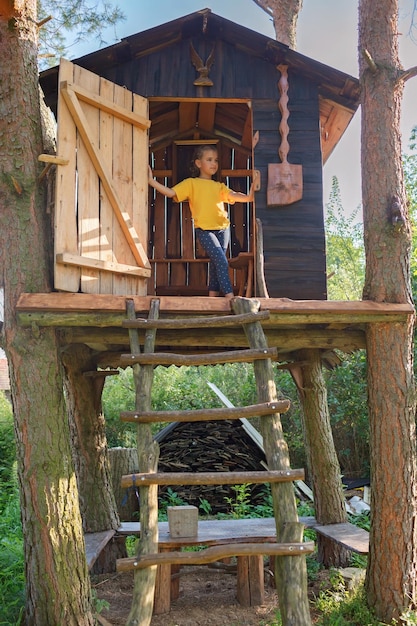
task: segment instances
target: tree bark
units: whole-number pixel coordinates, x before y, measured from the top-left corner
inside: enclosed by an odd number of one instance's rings
[[[62,354],[67,376],[67,402],[69,406],[71,437],[74,463],[78,482],[79,499],[84,532],[97,532],[118,528],[120,522],[114,497],[107,452],[107,443],[104,417],[101,410],[101,394],[104,381],[104,377],[97,378],[92,375],[86,375],[87,372],[93,374],[96,369],[91,349],[81,344],[74,344]]]
[[[287,45],[292,49],[296,49],[296,30],[298,15],[303,5],[303,0],[254,0],[254,2],[272,17],[277,40]]]
[[[114,496],[120,520],[123,521],[137,521],[139,516],[139,496],[138,487],[136,491],[130,487],[126,489],[121,486],[121,482],[122,476],[133,474],[138,472],[138,455],[137,448],[111,448],[108,450],[111,475]]]
[[[9,363],[11,388],[14,411],[25,557],[26,597],[25,625],[30,626],[44,626],[62,624],[77,626],[92,626],[94,620],[90,608],[90,586],[86,562],[77,488],[71,454],[68,423],[63,394],[63,374],[55,331],[48,329],[22,329],[17,325],[15,309],[19,295],[23,292],[44,292],[50,290],[49,246],[52,238],[38,177],[41,170],[37,158],[42,151],[37,55],[36,0],[21,2],[2,2],[0,14],[0,260],[4,284],[4,343]]]
[[[370,324],[367,330],[371,482],[371,511],[370,552],[366,583],[368,601],[379,619],[385,622],[397,619],[405,608],[416,605],[417,556],[416,551],[416,512],[417,508],[415,402],[412,347],[414,318],[403,324]],[[359,60],[362,95],[362,176],[366,263],[364,298],[381,302],[403,303],[411,302],[410,267],[411,232],[404,186],[401,153],[400,120],[403,85],[400,77],[401,69],[398,54],[398,0],[359,1]]]
[[[323,375],[319,350],[303,350],[298,353],[299,360],[306,364],[301,366],[302,374],[302,387],[299,391],[303,417],[303,427],[308,470],[311,481],[314,496],[315,514],[317,521],[321,524],[347,523],[347,516],[341,478],[341,472],[334,444],[327,401],[327,390]],[[350,551],[328,538],[317,535],[318,559],[325,567],[347,567],[350,557]]]

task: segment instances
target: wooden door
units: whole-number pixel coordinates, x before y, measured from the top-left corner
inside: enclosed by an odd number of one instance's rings
[[[146,253],[148,226],[148,128],[148,100],[63,59],[60,65],[59,78],[56,197],[55,202],[55,289],[73,292],[128,295],[146,295],[150,266]]]

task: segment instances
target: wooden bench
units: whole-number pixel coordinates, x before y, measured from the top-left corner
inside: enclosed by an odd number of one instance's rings
[[[100,554],[111,540],[115,534],[115,530],[106,530],[101,532],[91,533],[85,533],[84,537],[85,541],[86,557],[88,568],[90,572]]]
[[[276,528],[274,518],[249,518],[251,519],[204,520],[198,521],[198,535],[194,537],[172,538],[169,533],[168,522],[159,522],[159,552],[173,551],[192,546],[213,546],[234,543],[271,543],[276,541]],[[262,555],[254,556],[237,556],[237,599],[243,606],[254,606],[264,603],[264,568]],[[318,525],[314,517],[301,517],[300,520],[305,526],[333,539],[354,551],[364,554],[368,553],[369,537],[367,532],[350,524]],[[154,603],[154,614],[169,613],[171,601],[177,599],[179,594],[179,566],[164,563],[158,566]],[[117,531],[118,535],[140,535],[140,524],[136,522],[123,522]]]

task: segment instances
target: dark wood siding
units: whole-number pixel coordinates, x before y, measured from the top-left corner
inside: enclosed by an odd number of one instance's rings
[[[205,36],[201,30],[194,31],[189,23],[184,31],[168,43],[154,39],[151,48],[145,49],[139,45],[140,39],[138,35],[129,40],[130,54],[124,57],[121,53],[126,48],[120,48],[120,58],[107,63],[101,58],[100,67],[91,68],[102,76],[139,94],[149,98],[184,99],[244,99],[252,102],[253,118],[253,131],[259,131],[260,139],[255,151],[255,167],[261,171],[262,187],[256,198],[256,214],[262,221],[264,238],[265,270],[268,290],[271,297],[286,297],[294,299],[326,299],[326,270],[322,180],[322,155],[320,141],[319,85],[305,73],[301,74],[289,65],[289,135],[290,151],[288,157],[290,163],[301,164],[303,169],[303,199],[293,205],[277,208],[268,208],[266,204],[267,170],[268,163],[279,163],[278,148],[281,140],[278,129],[280,120],[278,82],[280,75],[275,63],[259,55],[252,55],[243,38],[229,42],[225,33],[209,30]],[[193,83],[198,74],[191,61],[190,42],[205,62],[215,47],[215,61],[209,72],[213,87],[197,87]],[[169,252],[171,256],[181,250],[181,243],[171,241]],[[177,127],[170,137],[175,140],[175,132],[180,135],[178,116],[171,119]],[[158,147],[169,159],[171,152],[168,144]],[[157,235],[151,232],[149,245],[158,247]],[[160,168],[169,169],[173,166],[160,156]],[[150,206],[151,222],[157,211],[159,206]],[[248,242],[244,239],[240,244],[244,250],[248,248]],[[224,129],[219,127],[220,142]],[[186,271],[179,266],[174,272]]]
[[[288,121],[290,130],[288,138],[290,148],[288,159],[290,163],[301,164],[303,169],[303,197],[300,201],[285,207],[266,207],[267,163],[279,163],[278,149],[280,141],[279,129],[280,113],[278,107],[278,92],[275,100],[265,100],[255,99],[253,103],[254,130],[260,130],[260,139],[255,152],[255,167],[261,170],[263,183],[262,188],[256,198],[256,215],[261,219],[263,227],[265,258],[265,274],[270,297],[286,297],[294,299],[326,299],[326,269],[321,154],[319,128],[318,97],[316,86],[310,82],[299,78],[289,71],[289,107],[290,115]]]
[[[209,41],[201,37],[193,37],[173,44],[169,47],[115,66],[103,67],[99,73],[112,81],[146,97],[196,98],[201,97],[226,98],[275,98],[277,91],[277,72],[274,66],[263,60],[250,55],[223,41]],[[190,42],[205,62],[215,45],[215,60],[210,72],[210,77],[213,82],[213,87],[198,87],[193,84],[198,74],[191,62],[190,49]]]

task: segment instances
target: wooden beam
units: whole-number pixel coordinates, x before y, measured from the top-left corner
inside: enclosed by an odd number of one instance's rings
[[[255,349],[232,351],[208,354],[188,355],[168,353],[138,354],[125,354],[121,355],[121,363],[125,365],[130,365],[136,363],[143,365],[152,365],[156,366],[161,365],[168,366],[172,365],[181,366],[189,366],[210,365],[239,362],[251,362],[259,360],[268,359],[277,360],[278,356],[278,351],[274,348]]]
[[[197,552],[165,552],[149,555],[144,555],[139,558],[134,557],[122,559],[118,559],[116,563],[116,568],[118,572],[137,570],[147,568],[153,565],[159,565],[165,563],[184,565],[192,565],[208,563],[234,556],[261,554],[283,556],[304,556],[314,552],[314,542],[296,542],[287,544],[271,543],[239,543],[228,545],[222,545],[209,547]]]
[[[290,400],[280,400],[241,407],[225,407],[209,409],[198,409],[182,411],[129,411],[121,412],[120,417],[122,421],[130,422],[143,423],[176,422],[186,422],[220,420],[229,419],[239,419],[243,417],[252,417],[286,412],[290,406]]]
[[[114,117],[118,118],[142,129],[148,129],[151,125],[151,121],[145,117],[133,112],[130,112],[112,101],[108,100],[97,94],[93,93],[79,85],[63,81],[60,86],[61,89],[69,89],[76,93],[79,100],[99,109],[104,112],[109,113]]]
[[[61,165],[67,165],[69,164],[69,160],[65,158],[56,155],[42,154],[38,156],[38,161],[50,164]]]
[[[238,326],[246,323],[250,323],[257,321],[265,320],[269,318],[269,311],[261,311],[255,314],[250,314],[223,316],[217,317],[217,316],[193,318],[169,319],[150,320],[147,318],[137,318],[134,320],[124,320],[122,325],[126,328],[136,328],[140,329],[151,328],[163,329],[186,328],[215,327]]]
[[[162,485],[218,485],[259,484],[277,482],[291,482],[297,480],[303,480],[304,476],[304,469],[293,469],[295,470],[277,471],[228,472],[205,472],[193,473],[189,472],[161,473],[123,475],[121,479],[121,484],[122,488],[128,488],[134,486],[155,484]]]
[[[313,315],[322,322],[335,321],[341,318],[357,323],[358,319],[383,322],[386,316],[395,316],[397,321],[405,320],[406,316],[413,315],[415,310],[411,304],[405,303],[392,303],[374,302],[369,300],[359,301],[297,300],[292,300],[285,298],[259,298],[261,310],[268,310],[270,314],[270,320],[274,319],[279,322],[284,322],[283,318],[294,318],[299,322],[299,317],[304,316],[307,322]],[[87,310],[99,312],[104,312],[108,311],[125,313],[125,296],[96,294],[68,293],[23,293],[19,298],[17,305],[17,310],[52,310],[58,312],[65,312],[70,310],[82,312]],[[177,314],[212,313],[230,313],[230,302],[223,298],[167,296],[160,296],[161,312]],[[148,313],[151,300],[156,296],[133,296],[136,312]],[[319,315],[329,318],[325,320]]]
[[[147,269],[140,267],[91,258],[86,257],[69,253],[60,253],[56,255],[56,262],[59,264],[63,264],[89,268],[104,271],[148,278],[151,276],[151,269]]]

